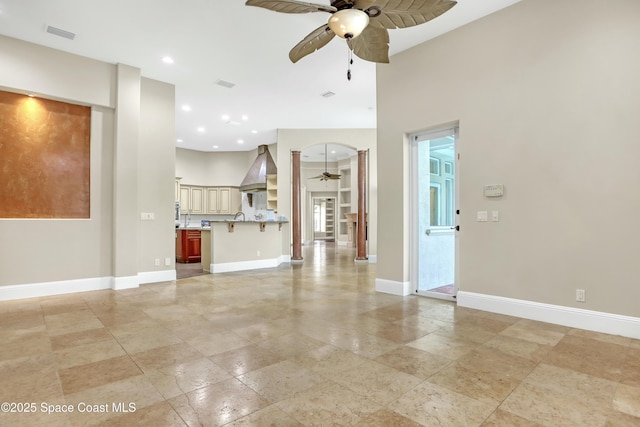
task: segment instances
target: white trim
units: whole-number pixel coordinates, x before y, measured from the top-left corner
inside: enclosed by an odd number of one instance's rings
[[[89,278],[15,285],[0,286],[0,301],[5,301],[19,299],[51,296],[81,292],[112,289],[110,290],[117,290],[138,288],[140,284],[147,283],[151,283],[176,280],[176,270],[164,270],[166,271],[146,272],[142,272],[135,276],[117,277],[108,277]]]
[[[250,270],[276,267],[288,256],[283,255],[277,258],[260,260],[241,261],[237,262],[222,263],[210,264],[210,273],[219,273]]]
[[[139,280],[138,275],[134,276],[129,276],[115,277],[113,278],[112,287],[113,290],[122,290],[127,289],[138,288],[140,283]]]
[[[458,153],[460,152],[459,121],[442,126],[438,126],[432,129],[406,135],[406,140],[409,145],[405,159],[409,165],[409,229],[408,239],[409,245],[409,269],[410,279],[415,285],[412,291],[420,294],[421,290],[416,289],[419,285],[419,266],[420,262],[419,255],[419,237],[424,231],[420,229],[419,223],[418,188],[419,181],[418,172],[418,143],[424,141],[450,136],[454,138],[454,202],[454,211],[453,216],[455,225],[459,225],[459,217],[455,212],[460,206],[459,162]],[[455,289],[459,289],[460,265],[460,233],[453,230],[454,240],[454,267],[453,282]],[[436,293],[430,293],[425,289],[424,296],[448,300],[455,300],[455,298],[445,297]],[[441,234],[439,229],[435,234]]]
[[[280,255],[278,258],[278,265],[282,263],[287,263],[291,262],[291,255]]]
[[[580,329],[633,338],[640,339],[640,318],[582,309],[536,302],[462,291],[458,291],[457,296],[457,302],[459,306],[551,323]]]
[[[375,291],[385,293],[401,296],[407,296],[411,294],[411,282],[400,282],[383,279],[375,278]]]
[[[64,294],[99,290],[112,289],[112,277],[100,277],[96,278],[91,278],[28,284],[0,286],[0,301],[49,296]]]
[[[175,281],[177,277],[176,269],[172,270],[156,271],[142,272],[138,273],[139,284],[156,283],[160,282]]]
[[[368,255],[368,259],[370,264],[374,264],[377,263],[377,255]]]

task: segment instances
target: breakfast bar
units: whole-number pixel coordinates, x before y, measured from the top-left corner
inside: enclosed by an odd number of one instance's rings
[[[282,227],[288,221],[210,221],[210,227],[201,229],[201,261],[203,270],[212,273],[218,273],[276,267],[283,262],[288,262],[291,257],[282,254]]]

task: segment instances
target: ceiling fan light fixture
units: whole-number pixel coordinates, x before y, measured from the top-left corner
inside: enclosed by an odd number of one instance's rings
[[[369,16],[363,11],[356,9],[343,9],[332,14],[328,21],[328,24],[331,30],[338,36],[344,39],[349,39],[358,37],[367,26],[369,22]]]

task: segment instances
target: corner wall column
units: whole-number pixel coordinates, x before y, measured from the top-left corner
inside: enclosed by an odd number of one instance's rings
[[[112,286],[115,290],[139,287],[138,268],[138,249],[139,245],[138,228],[138,155],[140,147],[141,74],[140,69],[119,63],[116,68],[117,74],[117,91],[115,117],[114,166],[113,179],[113,270],[114,281]]]
[[[299,263],[303,261],[302,252],[301,223],[301,199],[300,168],[300,151],[292,151],[292,220],[293,234],[292,263]]]
[[[357,221],[357,248],[356,261],[363,261],[368,259],[367,254],[367,244],[366,246],[367,228],[366,201],[366,150],[358,150],[358,180],[357,184],[358,190]]]

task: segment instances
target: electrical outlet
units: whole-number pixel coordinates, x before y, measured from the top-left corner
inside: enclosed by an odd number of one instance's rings
[[[586,297],[585,290],[583,289],[576,289],[576,301],[579,302],[585,302]]]
[[[157,258],[154,260],[155,266],[159,266],[160,264],[160,260],[161,259]]]
[[[171,264],[171,258],[167,257],[165,259],[165,266],[170,266]]]
[[[257,251],[257,256],[259,257],[261,254],[260,250]]]

